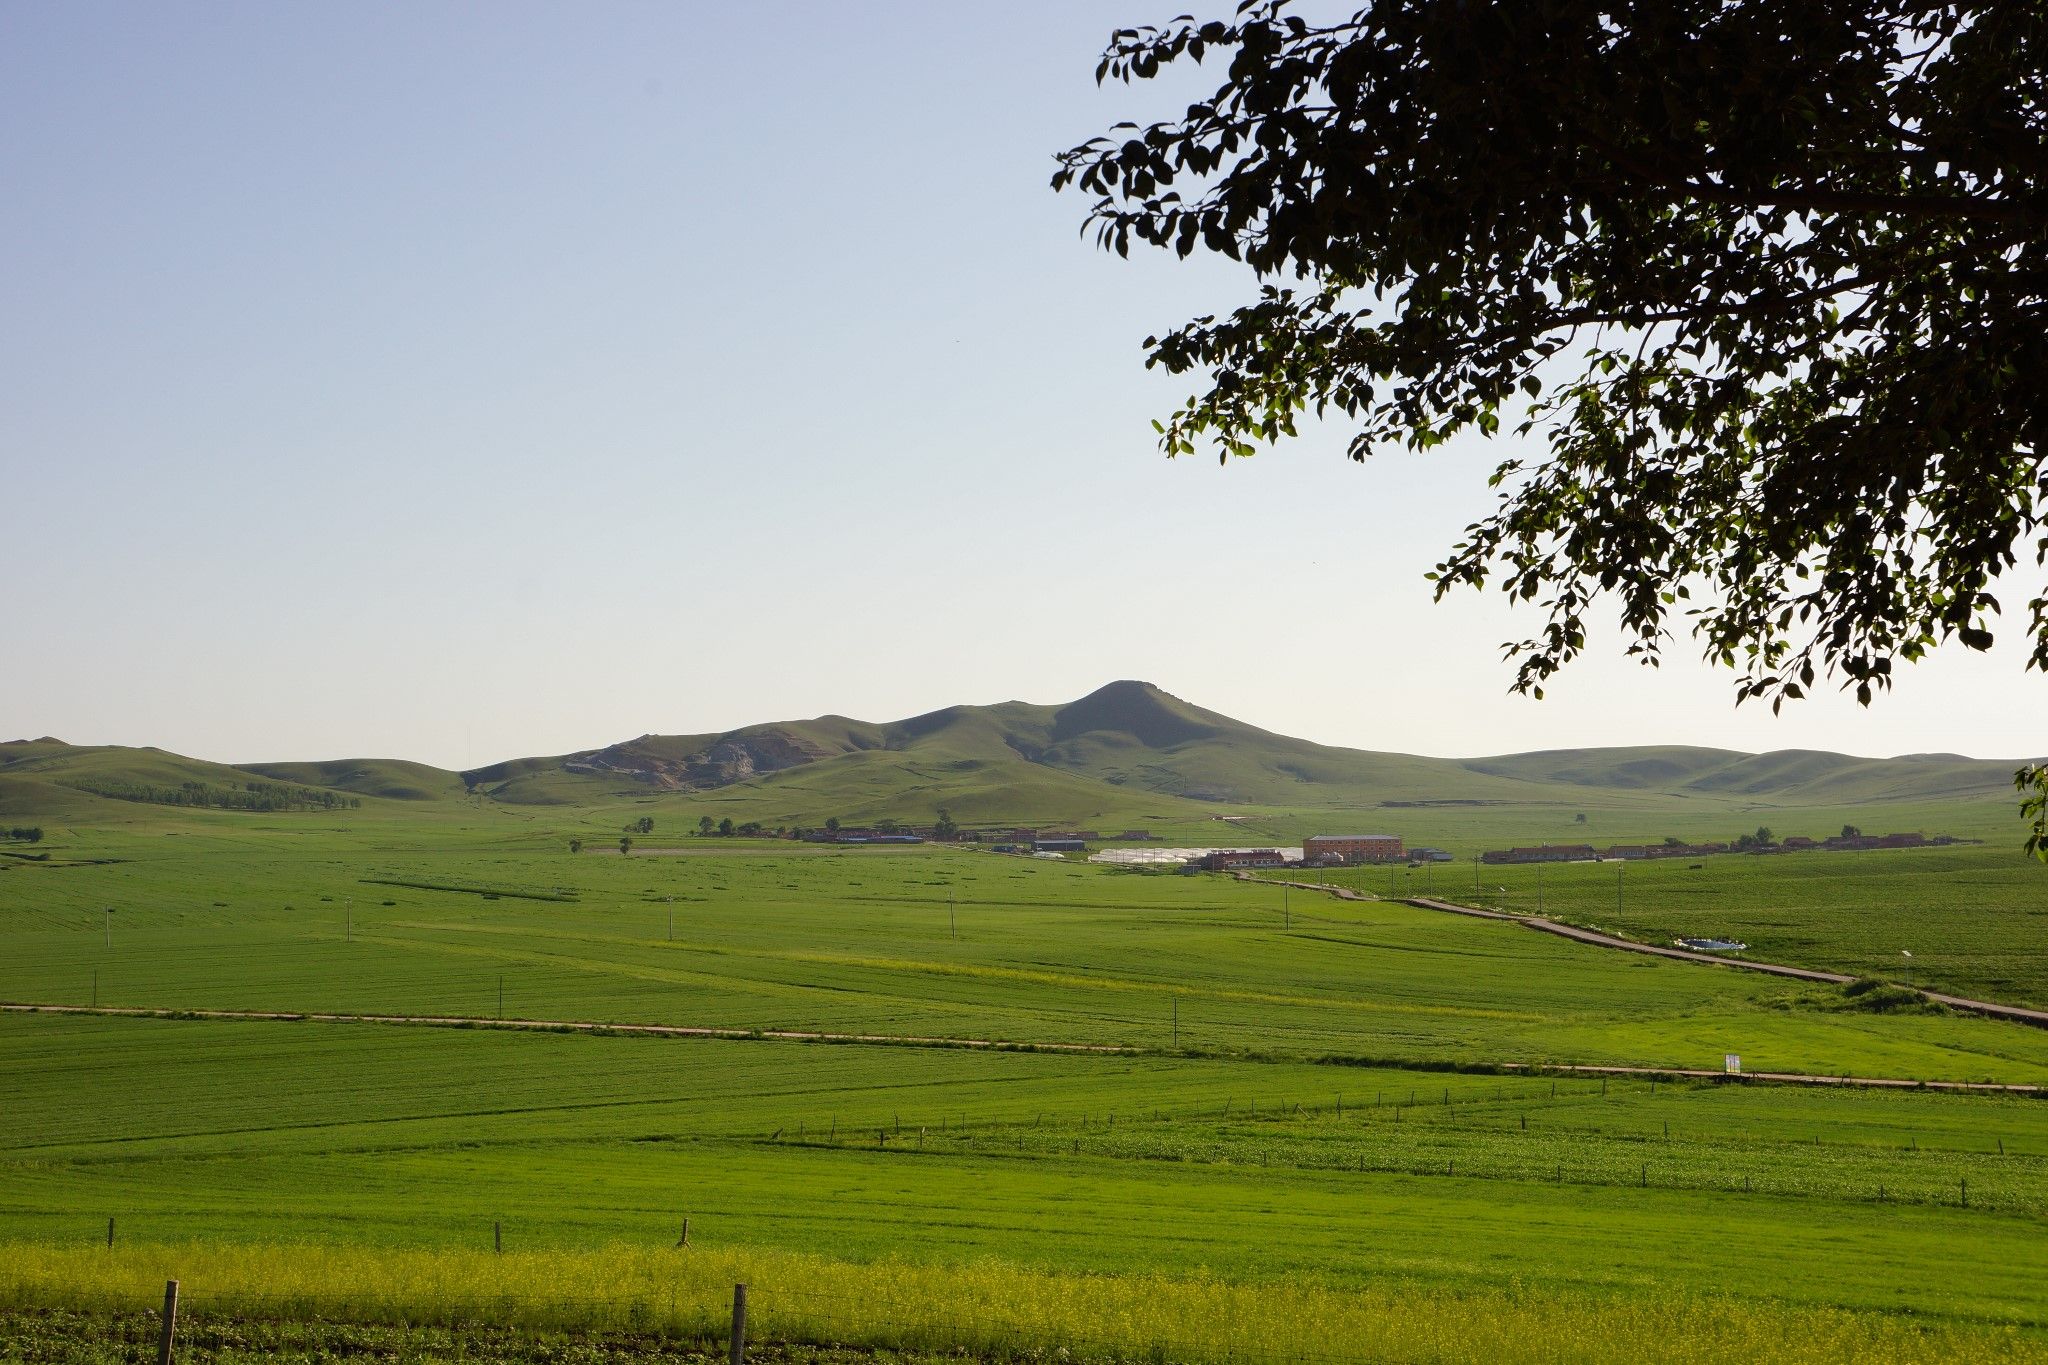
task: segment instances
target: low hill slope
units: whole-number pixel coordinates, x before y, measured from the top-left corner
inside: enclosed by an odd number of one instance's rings
[[[427,801],[459,798],[466,792],[462,776],[455,772],[404,760],[349,759],[312,762],[241,764],[242,770],[270,780],[404,801]]]
[[[720,807],[767,824],[821,822],[826,816],[923,818],[943,804],[960,820],[1084,826],[1208,819],[1217,809],[1357,813],[1381,807],[1492,805],[1570,807],[1601,791],[1613,806],[1650,800],[1729,807],[1852,806],[1878,802],[2010,800],[2013,763],[1930,753],[1883,760],[1801,749],[1760,754],[1681,746],[1558,750],[1462,760],[1338,748],[1280,735],[1191,704],[1143,681],[1119,681],[1066,704],[1007,703],[950,707],[885,724],[837,716],[755,725],[719,734],[650,735],[572,754],[518,759],[458,773],[404,761],[363,759],[226,766],[149,749],[73,746],[50,738],[0,744],[0,815],[80,819],[116,801],[237,808],[315,808],[362,799],[427,804],[478,794],[507,805],[588,807],[717,793]]]
[[[935,772],[972,773],[983,790],[1007,785],[1022,796],[1050,770],[1088,782],[1213,805],[1345,810],[1382,806],[1570,803],[1582,789],[1781,804],[1849,805],[1880,801],[2005,798],[2013,764],[1934,754],[1881,761],[1807,750],[1755,755],[1720,749],[1674,746],[1563,750],[1462,760],[1346,749],[1280,735],[1194,705],[1149,683],[1124,679],[1066,704],[1005,703],[948,707],[895,722],[869,723],[837,716],[757,725],[720,734],[651,735],[569,755],[516,760],[466,772],[462,778],[496,800],[514,804],[579,805],[665,794],[725,793],[741,786],[781,792],[777,820],[819,818],[823,809],[846,815],[884,800],[887,772],[905,801],[923,805]],[[785,803],[802,790],[850,803],[802,811]],[[1104,802],[1079,799],[1081,788],[1066,787],[1074,812],[1060,823],[1079,823]],[[903,754],[905,762],[878,762],[875,754]],[[1020,808],[998,818],[1026,819]]]
[[[351,795],[314,784],[268,777],[253,771],[183,756],[157,749],[116,746],[77,746],[48,740],[0,744],[0,814],[69,820],[138,818],[139,808],[171,806],[193,809],[242,809],[332,807],[346,805]]]
[[[887,745],[881,728],[835,716],[810,721],[755,725],[721,735],[660,736],[651,734],[602,748],[545,759],[516,760],[464,772],[462,779],[495,799],[518,804],[573,804],[603,795],[634,791],[693,792],[712,790],[792,768]]]
[[[1780,750],[1758,755],[1707,748],[1666,747],[1560,750],[1466,760],[1463,766],[1476,773],[1599,788],[1750,797],[1793,804],[1850,805],[1875,801],[1934,800],[2007,796],[2018,760],[1976,760],[1957,755],[1934,754],[1875,759],[1813,750]]]

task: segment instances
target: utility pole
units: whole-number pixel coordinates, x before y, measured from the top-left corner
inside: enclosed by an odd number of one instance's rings
[[[347,896],[345,900],[345,941],[352,944],[352,896]]]
[[[1474,895],[1475,901],[1481,897],[1480,870],[1480,855],[1476,852],[1473,856],[1474,878]]]
[[[501,1022],[504,1017],[504,978],[502,972],[498,976],[498,1018]]]
[[[1290,888],[1283,882],[1283,906],[1284,930],[1291,932],[1291,911]]]
[[[1617,911],[1617,918],[1621,917],[1623,910],[1623,875],[1626,865],[1625,861],[1617,860]]]
[[[952,938],[957,940],[957,919],[955,905],[955,898],[953,890],[949,887],[948,899],[949,921],[949,930]]]
[[[1172,1027],[1173,1047],[1178,1050],[1178,999],[1177,995],[1172,998]]]
[[[1542,874],[1543,861],[1539,858],[1536,864],[1536,914],[1540,917],[1543,913]]]
[[[667,903],[667,939],[673,942],[673,895],[666,897]]]
[[[111,926],[113,921],[114,907],[108,906],[105,910],[106,917],[105,924],[105,948],[111,950]]]

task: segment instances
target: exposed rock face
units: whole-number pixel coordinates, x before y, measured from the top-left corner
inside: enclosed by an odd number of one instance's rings
[[[724,736],[702,748],[680,754],[665,750],[658,737],[648,736],[570,758],[564,765],[567,770],[624,776],[662,790],[693,791],[710,789],[830,757],[830,752],[780,730],[770,729]]]

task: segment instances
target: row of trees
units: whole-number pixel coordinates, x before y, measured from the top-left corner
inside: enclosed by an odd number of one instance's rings
[[[8,828],[4,832],[4,838],[31,843],[38,843],[44,838],[44,831],[39,827],[33,826]]]
[[[328,810],[360,808],[360,798],[324,789],[273,783],[253,782],[237,785],[221,785],[189,780],[174,786],[107,777],[92,776],[71,779],[65,785],[97,795],[127,801],[178,806],[266,812],[293,810]]]
[[[709,815],[700,817],[697,831],[700,837],[759,837],[770,832],[760,821],[749,821],[736,824],[729,816],[714,822]],[[771,832],[779,838],[791,833],[787,826],[778,826]]]
[[[1774,832],[1767,826],[1761,826],[1752,834],[1739,835],[1732,845],[1736,851],[1759,851],[1774,848],[1777,842]],[[1852,824],[1845,824],[1841,829],[1839,838],[1854,839],[1863,837],[1860,828]],[[1666,840],[1667,844],[1678,842],[1675,840]]]
[[[764,837],[799,838],[810,832],[806,827],[779,825],[771,829],[759,821],[736,822],[730,817],[714,820],[709,814],[699,817],[696,833],[699,837],[752,838]],[[655,826],[652,817],[643,816],[625,826],[627,833],[618,840],[621,854],[630,853],[633,842],[632,834],[650,834]],[[946,809],[941,808],[932,830],[933,836],[942,841],[957,836],[958,827]],[[874,822],[871,828],[882,834],[906,832],[908,827],[893,819],[885,818]],[[837,834],[843,827],[839,817],[828,817],[821,828],[828,834]],[[567,840],[570,853],[580,853],[585,843],[579,836]]]
[[[760,822],[752,821],[736,824],[728,817],[715,822],[707,815],[699,818],[698,835],[705,837],[757,837],[771,834],[775,837],[800,837],[809,832],[806,827],[777,825],[772,831]],[[940,808],[931,831],[934,838],[949,841],[958,834],[959,828],[947,809]],[[909,833],[912,827],[892,818],[883,817],[864,827],[881,834]],[[839,833],[845,824],[834,815],[823,822],[822,829],[829,835]]]

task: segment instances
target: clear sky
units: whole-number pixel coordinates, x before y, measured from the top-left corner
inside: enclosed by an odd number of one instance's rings
[[[452,766],[833,711],[883,721],[958,702],[1061,701],[1127,676],[1266,727],[1331,743],[1444,754],[1649,742],[2010,756],[2048,749],[2048,687],[2014,648],[1923,663],[1870,713],[1832,696],[1771,718],[1680,644],[1658,674],[1625,662],[1610,634],[1539,703],[1508,695],[1498,645],[1538,624],[1476,594],[1434,607],[1422,576],[1484,506],[1496,446],[1346,462],[1337,430],[1231,467],[1159,457],[1149,425],[1192,386],[1142,369],[1142,338],[1254,287],[1227,264],[1104,256],[1076,234],[1086,202],[1047,191],[1052,153],[1123,118],[1171,112],[1160,92],[1095,89],[1092,65],[1111,26],[1174,13],[1142,4],[272,4],[0,3],[0,668],[0,736],[155,745],[224,761],[387,754]]]

